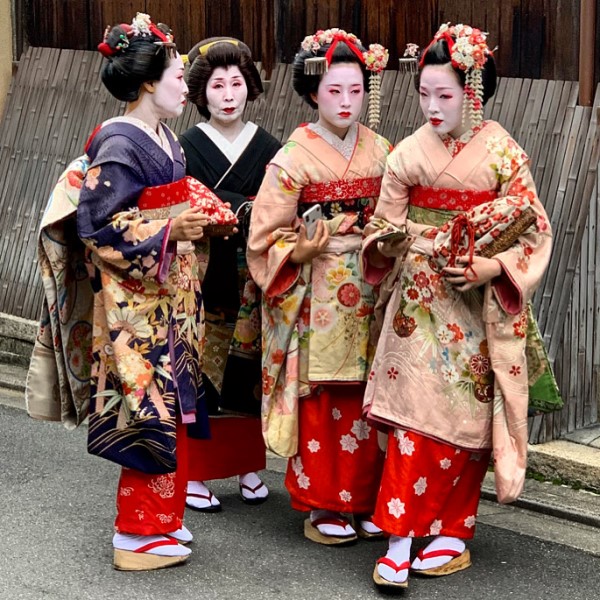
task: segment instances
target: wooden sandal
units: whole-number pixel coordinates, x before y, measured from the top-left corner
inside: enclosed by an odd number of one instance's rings
[[[266,487],[262,480],[257,486],[251,487],[245,484],[239,483],[239,489],[243,502],[250,505],[256,505],[264,503],[268,499],[268,495],[264,497],[260,497],[250,498],[245,497],[243,493],[243,488],[254,494],[259,489],[262,487]]]
[[[382,577],[379,573],[377,567],[378,564],[383,564],[393,569],[397,573],[403,570],[408,570],[410,567],[410,562],[406,561],[398,566],[392,559],[384,556],[376,561],[373,574],[373,579],[375,584],[380,587],[397,588],[408,588],[408,574],[406,580],[402,582],[396,582],[390,581]]]
[[[188,492],[186,495],[186,507],[199,512],[209,513],[213,513],[220,512],[222,508],[221,504],[216,505],[212,505],[212,498],[215,497],[213,493],[209,491],[208,495],[205,494],[193,493]],[[192,505],[187,502],[187,497],[193,497],[208,500],[210,506],[204,507],[197,507]]]
[[[356,533],[345,536],[337,536],[325,535],[318,530],[317,526],[321,524],[336,525],[343,527],[350,524],[347,520],[343,519],[327,518],[317,519],[312,523],[309,517],[304,522],[304,534],[306,538],[314,542],[325,545],[343,545],[350,544],[356,541],[357,537]]]
[[[170,538],[163,541],[154,542],[143,546],[135,550],[114,549],[113,565],[115,569],[125,571],[134,571],[155,570],[170,567],[185,562],[188,558],[190,554],[175,556],[167,556],[150,553],[147,551],[160,546],[175,545],[180,545],[174,540]]]
[[[461,553],[456,550],[446,549],[439,549],[441,550],[430,551],[425,554],[424,550],[419,551],[417,555],[420,560],[442,556],[449,556],[453,557],[450,561],[440,566],[423,570],[411,568],[412,572],[419,575],[434,577],[449,575],[467,568],[471,566],[470,552],[467,548]]]

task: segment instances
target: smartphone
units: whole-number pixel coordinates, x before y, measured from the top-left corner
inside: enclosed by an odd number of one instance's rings
[[[319,219],[320,221],[323,217],[322,210],[320,204],[316,204],[310,208],[303,213],[302,218],[304,224],[306,229],[306,235],[308,240],[310,240],[314,237],[316,230]]]

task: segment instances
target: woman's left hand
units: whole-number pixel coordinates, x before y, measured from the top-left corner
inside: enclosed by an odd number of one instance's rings
[[[449,283],[455,286],[458,291],[463,292],[473,288],[478,287],[499,276],[502,272],[501,264],[496,259],[474,256],[471,264],[469,268],[469,258],[465,256],[457,258],[457,263],[463,266],[449,267],[444,267],[443,273]]]

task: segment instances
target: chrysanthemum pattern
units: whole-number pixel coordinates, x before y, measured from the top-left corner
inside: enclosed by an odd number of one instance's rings
[[[152,479],[148,485],[152,492],[158,494],[162,498],[172,498],[175,493],[175,473],[164,474]]]

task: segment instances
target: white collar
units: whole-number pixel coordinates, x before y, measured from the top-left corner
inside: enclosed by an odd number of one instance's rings
[[[258,126],[251,122],[247,122],[237,138],[232,142],[226,139],[221,133],[207,122],[197,123],[197,127],[206,134],[209,138],[219,149],[232,165],[238,160],[249,144],[257,130]]]
[[[343,140],[327,129],[315,122],[308,125],[310,129],[321,137],[348,160],[352,157],[355,148],[358,132],[358,126],[356,122],[352,123],[348,130],[347,134]]]

